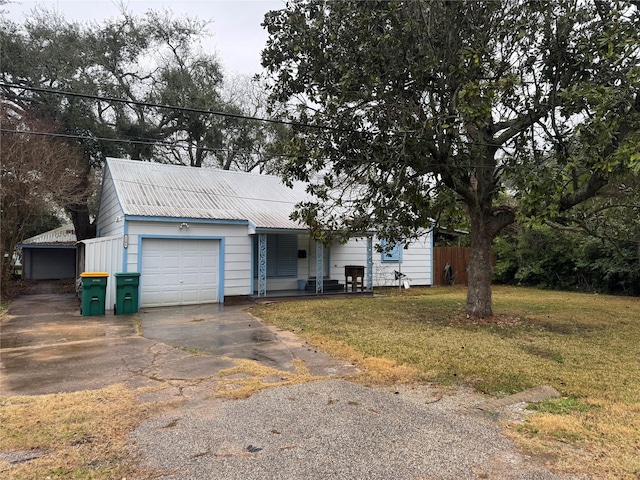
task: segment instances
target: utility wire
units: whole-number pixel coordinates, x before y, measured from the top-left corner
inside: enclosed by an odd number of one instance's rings
[[[25,130],[15,130],[0,128],[0,132],[25,135],[44,136],[59,138],[98,141],[120,143],[135,144],[155,146],[162,146],[172,148],[187,149],[196,148],[203,151],[210,152],[229,152],[228,148],[217,148],[193,146],[185,144],[180,141],[174,143],[161,140],[140,140],[100,137],[75,134],[67,134],[48,132],[44,132]],[[294,155],[286,154],[279,154],[273,153],[272,156],[286,157]]]
[[[291,121],[257,117],[195,108],[174,106],[133,100],[128,100],[117,98],[63,91],[59,90],[51,89],[0,82],[0,87],[44,93],[81,98],[134,105],[178,111],[211,115],[239,119],[286,125],[297,127],[337,131],[342,131],[340,129],[333,127],[308,124]]]
[[[0,87],[38,92],[110,102],[138,105],[142,106],[218,116],[270,123],[288,125],[298,127],[344,132],[349,130],[332,127],[307,124],[291,121],[271,119],[200,109],[167,105],[108,97],[77,93],[51,89],[0,82]],[[19,133],[39,135],[47,135],[55,137],[69,138],[148,145],[160,145],[169,147],[190,148],[190,146],[178,145],[160,140],[143,140],[115,139],[67,134],[57,134],[40,132],[16,131],[12,133]],[[478,142],[464,142],[468,145],[475,146],[496,146],[488,143]],[[197,147],[204,151],[214,152],[227,150],[207,147]],[[465,165],[464,168],[494,168],[493,166],[475,165]],[[295,155],[281,154],[275,154],[272,156],[289,157],[295,157]],[[443,167],[457,167],[454,165],[442,164]],[[3,133],[13,131],[2,129]],[[504,165],[499,168],[510,168]]]
[[[287,125],[295,127],[340,132],[346,132],[353,133],[357,131],[349,129],[303,123],[293,121],[264,118],[224,112],[219,112],[210,110],[176,106],[110,97],[77,93],[51,89],[0,82],[0,87],[52,94],[64,96],[119,103],[130,105],[137,105],[147,107],[202,114],[247,120],[276,124]],[[480,142],[464,142],[468,145],[486,147],[495,147],[496,145],[492,143]],[[403,132],[406,134],[411,132]]]
[[[172,143],[164,141],[120,139],[114,138],[97,137],[72,134],[65,134],[24,130],[15,130],[0,128],[1,133],[25,135],[46,136],[62,138],[100,141],[133,144],[137,144],[184,149],[197,148],[204,151],[211,152],[228,152],[231,150],[227,148],[194,147],[181,143]],[[493,169],[516,170],[526,168],[524,165],[514,165],[500,164],[495,166],[478,164],[461,164],[461,165],[442,163],[431,163],[430,166],[436,168],[460,168],[483,169]],[[282,153],[269,153],[269,156],[274,157],[295,158],[299,155]],[[345,158],[345,161],[349,161],[353,163],[366,163],[367,161],[360,158]],[[246,153],[253,154],[257,152],[248,152],[240,150],[235,153]],[[529,167],[531,171],[538,170],[539,167]],[[547,165],[543,168],[554,168],[554,166]],[[557,170],[562,170],[562,167],[556,165]],[[321,158],[308,156],[308,158]]]

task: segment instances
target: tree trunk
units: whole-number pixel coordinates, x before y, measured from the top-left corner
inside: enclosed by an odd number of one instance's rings
[[[96,224],[91,222],[91,217],[88,202],[89,198],[90,186],[89,178],[91,169],[88,159],[84,165],[84,171],[81,173],[82,177],[75,190],[74,201],[64,206],[71,219],[76,233],[76,237],[78,241],[96,237]]]
[[[492,302],[491,283],[493,272],[491,253],[491,248],[493,237],[491,230],[482,218],[474,218],[472,215],[471,228],[471,251],[468,278],[468,287],[466,313],[474,317],[485,318],[493,315],[492,308]]]
[[[76,237],[78,241],[86,239],[95,238],[96,234],[96,225],[91,222],[89,209],[87,204],[75,204],[66,207],[67,211],[71,217],[74,227],[76,233]]]

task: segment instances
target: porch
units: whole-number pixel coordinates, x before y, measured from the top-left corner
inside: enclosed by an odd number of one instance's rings
[[[352,246],[337,245],[327,246],[313,240],[304,233],[259,232],[254,235],[252,268],[253,280],[251,298],[299,297],[325,295],[338,295],[354,291],[371,292],[373,287],[372,236],[364,237],[359,244],[357,238]],[[351,265],[355,259],[361,265]],[[316,273],[322,281],[316,282]]]
[[[284,299],[328,297],[342,297],[365,296],[373,296],[373,291],[351,291],[347,292],[343,290],[326,291],[321,294],[314,292],[316,291],[291,289],[289,290],[275,290],[269,291],[264,295],[258,296],[256,291],[250,298],[251,301],[258,301]]]

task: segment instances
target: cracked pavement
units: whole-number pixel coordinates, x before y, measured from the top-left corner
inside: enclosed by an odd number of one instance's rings
[[[125,382],[134,388],[164,384],[177,385],[195,385],[206,380],[213,381],[219,372],[235,365],[231,359],[250,359],[282,371],[294,371],[293,359],[302,358],[314,376],[343,376],[356,372],[353,366],[311,349],[296,337],[264,324],[244,311],[248,306],[201,305],[184,307],[143,309],[134,315],[111,315],[84,317],[79,313],[79,302],[73,294],[25,295],[13,301],[8,311],[3,315],[0,333],[0,392],[4,395],[34,395],[102,388],[112,384]]]
[[[153,478],[176,479],[254,479],[271,478],[320,480],[325,478],[410,479],[497,479],[548,480],[582,478],[552,474],[540,461],[519,452],[494,423],[476,414],[486,398],[466,390],[446,397],[428,385],[412,391],[396,385],[393,391],[369,388],[343,380],[357,373],[354,365],[329,357],[290,333],[266,325],[239,307],[199,306],[141,310],[137,315],[81,317],[75,295],[33,295],[16,299],[0,320],[0,395],[35,395],[102,388],[117,383],[125,383],[132,388],[155,387],[140,390],[139,401],[174,405],[145,421],[131,435],[131,454],[142,468],[156,472]],[[236,358],[254,360],[285,373],[295,371],[293,360],[302,360],[311,374],[325,379],[313,382],[264,390],[243,401],[214,398],[220,371],[233,366]]]

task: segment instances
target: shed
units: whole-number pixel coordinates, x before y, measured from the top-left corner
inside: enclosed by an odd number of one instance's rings
[[[27,239],[18,246],[22,249],[22,269],[24,278],[32,280],[41,280],[74,278],[76,274],[76,236],[73,224],[67,224],[60,227]]]
[[[327,247],[315,243],[304,226],[289,218],[296,204],[308,198],[304,184],[298,183],[291,188],[284,185],[279,177],[214,169],[205,169],[121,159],[108,158],[105,165],[97,224],[98,237],[114,239],[121,250],[121,264],[94,264],[96,270],[110,272],[140,272],[140,306],[145,307],[223,302],[234,297],[259,297],[297,291],[304,287],[308,293],[321,294],[330,291],[344,291],[345,266],[365,266],[364,288],[369,291],[375,286],[396,284],[393,270],[400,270],[410,278],[413,285],[432,285],[432,237],[429,231],[418,241],[388,254],[374,253],[375,237],[365,235]],[[95,257],[93,243],[85,243],[84,260]],[[107,305],[114,303],[108,297]]]

